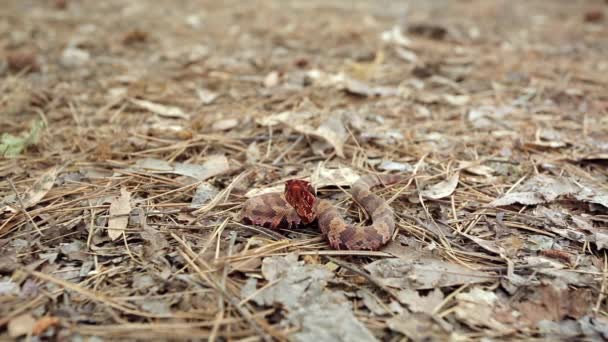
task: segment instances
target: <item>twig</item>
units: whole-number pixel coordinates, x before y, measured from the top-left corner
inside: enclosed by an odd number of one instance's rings
[[[41,230],[30,215],[25,206],[18,191],[15,186],[11,179],[7,179],[7,180],[12,189],[15,193],[15,194],[20,206],[20,208],[19,208],[32,224],[35,228],[37,232],[40,236],[44,236],[44,235]]]

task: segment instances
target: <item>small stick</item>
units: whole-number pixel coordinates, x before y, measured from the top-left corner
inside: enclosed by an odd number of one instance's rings
[[[33,225],[40,236],[44,236],[44,235],[41,230],[27,211],[19,193],[11,179],[7,179],[8,182],[12,189],[15,193],[17,199],[20,205],[20,209],[23,213]]]

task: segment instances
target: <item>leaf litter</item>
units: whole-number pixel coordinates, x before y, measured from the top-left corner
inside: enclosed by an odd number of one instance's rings
[[[599,340],[608,338],[605,249],[608,245],[606,67],[600,41],[606,31],[597,5],[579,2],[443,2],[360,2],[355,5],[271,1],[222,6],[187,0],[181,5],[110,1],[101,8],[93,2],[32,3],[25,12],[20,1],[10,0],[1,7],[0,39],[5,50],[0,55],[0,216],[0,339],[83,340],[203,339],[212,341],[439,340]],[[372,173],[401,174],[405,181],[372,191],[390,202],[398,229],[388,245],[380,251],[331,250],[315,226],[275,230],[245,224],[235,219],[246,197],[270,191],[283,191],[285,179],[310,179],[319,198],[331,200],[348,222],[364,222],[368,216],[346,193],[357,177]],[[124,30],[124,21],[154,24]]]

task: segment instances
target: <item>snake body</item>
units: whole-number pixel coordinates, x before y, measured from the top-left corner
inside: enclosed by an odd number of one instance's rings
[[[387,243],[391,238],[394,232],[395,226],[393,210],[386,201],[373,193],[370,188],[380,185],[388,185],[400,181],[402,177],[398,175],[368,175],[359,178],[351,187],[350,193],[355,202],[362,206],[371,218],[372,224],[361,227],[357,227],[345,222],[338,210],[330,201],[322,199],[315,200],[313,206],[314,219],[318,222],[319,229],[326,238],[332,248],[340,250],[346,249],[351,250],[377,250]],[[240,216],[244,222],[271,228],[284,227],[292,228],[309,223],[311,219],[300,215],[290,204],[282,193],[269,193],[249,198],[244,204]]]

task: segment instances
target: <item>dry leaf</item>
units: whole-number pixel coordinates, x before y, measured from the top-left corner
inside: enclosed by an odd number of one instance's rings
[[[160,173],[171,173],[194,178],[200,181],[203,181],[214,176],[222,174],[228,171],[230,167],[228,160],[224,155],[212,155],[207,157],[206,161],[202,164],[176,163],[173,166],[166,161],[152,158],[141,159],[136,162],[136,166],[143,169],[157,171]]]
[[[387,322],[389,329],[401,333],[416,342],[429,341],[450,341],[450,336],[448,332],[440,326],[432,316],[426,314],[405,312],[400,315],[391,317]]]
[[[550,202],[554,201],[561,196],[570,195],[581,201],[591,203],[598,204],[608,208],[608,193],[601,190],[601,188],[582,183],[581,186],[564,177],[554,177],[540,174],[530,179],[520,186],[514,191],[506,194],[490,203],[491,206],[503,206],[517,203],[524,205],[532,205]]]
[[[130,203],[131,193],[126,190],[126,188],[121,188],[120,192],[121,192],[120,196],[113,199],[110,205],[109,212],[110,217],[108,220],[108,235],[112,241],[116,240],[118,238],[122,235],[124,231],[127,226],[129,220],[129,216],[128,216],[131,211],[131,205]]]
[[[331,186],[347,187],[351,185],[361,177],[351,168],[344,167],[333,169],[327,169],[320,163],[311,177],[303,177],[297,178],[311,182],[315,189]],[[275,186],[258,188],[249,190],[244,196],[248,198],[254,197],[262,194],[269,193],[283,192],[284,188],[283,181],[281,183]]]
[[[377,167],[379,170],[388,171],[410,172],[414,171],[414,167],[408,163],[404,163],[387,160],[383,160]]]
[[[463,161],[464,162],[460,162],[459,167],[460,168],[466,171],[475,175],[489,177],[494,173],[494,169],[490,168],[492,167],[485,166],[475,162]]]
[[[410,47],[411,43],[409,39],[403,35],[402,29],[398,26],[395,26],[390,30],[382,32],[381,36],[381,40],[387,43],[392,44],[399,46],[406,47]]]
[[[283,112],[276,114],[257,120],[257,123],[264,126],[271,126],[279,124],[283,124],[303,134],[310,135],[322,138],[334,148],[338,157],[344,158],[343,147],[344,143],[348,137],[348,133],[340,117],[334,115],[326,119],[317,129],[308,124],[315,115],[309,112]]]
[[[30,314],[25,314],[14,317],[8,323],[8,328],[7,326],[8,334],[10,337],[14,338],[31,333],[36,323],[35,318]]]
[[[262,263],[262,274],[269,284],[260,289],[255,288],[257,283],[256,278],[250,278],[242,289],[241,297],[251,299],[259,305],[273,305],[280,304],[288,309],[286,318],[289,322],[300,327],[291,337],[293,341],[376,341],[371,332],[355,317],[350,304],[340,291],[329,291],[326,287],[329,281],[334,277],[333,273],[323,266],[306,264],[294,254],[290,254],[284,257],[266,257]]]
[[[198,209],[202,207],[214,198],[220,191],[208,182],[202,182],[197,188],[189,207]]]
[[[214,122],[211,127],[214,131],[224,131],[229,130],[237,126],[239,122],[237,119],[232,118],[230,119],[225,119]]]
[[[456,95],[444,94],[443,97],[446,103],[447,103],[453,106],[463,106],[467,104],[470,100],[470,96],[466,95]]]
[[[409,309],[413,312],[418,312],[425,313],[430,315],[433,314],[434,309],[438,307],[444,300],[444,296],[440,289],[437,288],[425,296],[421,296],[416,290],[408,289],[402,290],[398,292],[398,298],[400,303],[408,305]]]
[[[454,309],[457,318],[473,328],[484,327],[490,328],[494,331],[501,332],[508,332],[510,329],[493,317],[494,315],[495,308],[498,304],[498,296],[493,292],[484,290],[480,288],[476,287],[465,293],[459,293],[455,297],[459,304]]]
[[[458,185],[459,177],[459,173],[455,173],[449,178],[428,188],[428,189],[421,191],[420,194],[424,197],[430,199],[435,199],[435,200],[450,196],[454,191]]]
[[[319,164],[315,171],[310,180],[312,184],[315,188],[320,188],[330,186],[339,186],[343,187],[350,186],[360,178],[359,174],[353,169],[348,167],[343,167],[331,169],[325,167],[321,164]]]
[[[54,184],[59,170],[56,166],[49,169],[38,178],[27,192],[20,194],[23,205],[26,209],[38,203],[50,191]],[[9,195],[2,201],[6,203],[11,203],[15,209],[8,206],[4,207],[0,212],[5,211],[16,212],[17,208],[21,208],[21,203],[19,203],[15,195]]]
[[[263,83],[266,88],[269,88],[274,87],[278,85],[280,81],[280,73],[276,71],[272,71],[265,77]]]
[[[35,324],[32,331],[33,335],[37,335],[36,336],[40,335],[49,328],[53,326],[58,325],[60,321],[59,318],[51,316],[47,316],[40,318]]]
[[[184,112],[181,108],[173,106],[169,106],[151,102],[150,101],[134,99],[129,99],[132,103],[142,108],[159,115],[165,117],[178,118],[189,119],[190,115]]]
[[[246,155],[247,163],[252,164],[254,164],[261,159],[262,156],[259,148],[256,142],[254,140],[248,147],[246,151]]]
[[[339,157],[344,158],[343,146],[348,137],[348,133],[340,117],[336,116],[331,116],[321,124],[312,134],[320,137],[324,139],[335,149],[336,153]]]
[[[381,283],[387,286],[404,289],[408,289],[412,288],[420,290],[427,289],[433,289],[440,287],[455,286],[463,284],[481,283],[495,280],[495,278],[483,272],[471,270],[460,265],[429,258],[423,258],[412,260],[406,260],[398,258],[389,258],[376,261],[365,266],[365,269]]]
[[[207,89],[202,88],[196,90],[197,95],[202,103],[202,104],[207,105],[212,104],[219,96],[219,94],[211,91]]]

